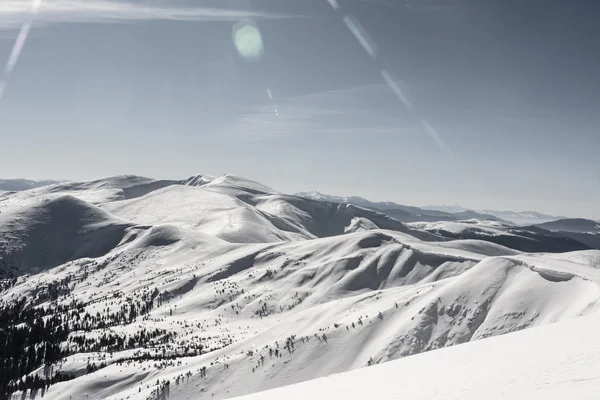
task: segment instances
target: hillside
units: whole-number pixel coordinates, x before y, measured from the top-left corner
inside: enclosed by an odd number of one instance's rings
[[[216,179],[198,186],[172,185],[136,199],[110,202],[101,207],[116,215],[134,222],[143,224],[168,223],[207,234],[234,243],[260,243],[302,240],[339,235],[352,231],[365,229],[363,226],[409,232],[410,228],[401,223],[382,214],[352,205],[308,200],[293,196],[278,194],[267,188],[251,182],[242,184],[239,178],[233,179],[229,177],[225,179]],[[177,205],[176,210],[164,205]],[[414,234],[426,235],[421,231]]]
[[[131,360],[136,351],[126,350],[67,356],[59,369],[64,372],[82,371],[88,362],[109,364],[105,368],[72,381],[51,386],[45,394],[57,399],[83,394],[92,398],[149,398],[157,380],[171,379],[170,399],[227,397],[275,387],[366,366],[369,362],[379,363],[426,351],[554,322],[598,311],[600,252],[583,252],[550,257],[517,255],[514,251],[481,242],[447,243],[440,247],[383,232],[352,234],[349,238],[338,237],[284,245],[222,248],[196,259],[190,257],[188,245],[180,242],[164,247],[162,260],[148,257],[147,249],[133,254],[141,262],[138,268],[127,267],[130,258],[119,257],[96,272],[91,265],[88,281],[94,289],[87,310],[92,313],[105,308],[107,298],[116,303],[110,308],[119,309],[123,297],[137,297],[136,293],[150,292],[153,286],[169,300],[133,323],[110,328],[111,335],[138,335],[141,329],[159,328],[171,332],[175,340],[145,345],[142,350],[151,358],[166,352],[179,354],[175,363],[153,360],[115,363],[118,359]],[[206,347],[203,355],[194,355],[199,343]],[[285,349],[286,337],[295,343],[290,351]],[[208,371],[205,379],[197,371],[205,365]],[[92,330],[84,336],[93,337],[103,330]],[[13,289],[23,293],[27,285],[18,285]],[[135,283],[130,277],[134,275],[146,284]],[[119,281],[109,280],[118,271]],[[116,300],[112,293],[124,293]],[[476,254],[474,250],[495,255]],[[277,350],[281,356],[268,355]]]
[[[382,400],[402,399],[423,400],[435,399],[440,400],[460,399],[464,400],[493,399],[537,399],[560,400],[568,397],[583,400],[597,399],[600,377],[594,372],[600,370],[600,347],[597,338],[600,333],[598,317],[593,316],[547,326],[414,356],[405,359],[341,374],[332,375],[324,378],[243,397],[239,400],[259,400],[323,398],[341,398],[349,400],[371,398]]]
[[[537,227],[519,227],[503,224],[496,221],[483,221],[472,219],[471,220],[442,222],[414,223],[408,225],[417,229],[427,231],[447,238],[458,239],[476,239],[488,241],[522,251],[529,252],[561,252],[592,249],[596,247],[587,245],[573,237],[562,234],[553,233]]]
[[[0,193],[0,213],[7,210],[21,207],[41,201],[45,201],[58,197],[68,195],[96,205],[108,202],[139,197],[161,188],[182,183],[182,181],[164,180],[156,180],[148,178],[130,175],[123,175],[87,182],[63,182],[13,193]]]
[[[106,254],[120,243],[126,232],[132,225],[125,221],[114,218],[97,208],[71,196],[63,196],[18,209],[14,211],[0,214],[0,277],[17,276],[26,273],[40,272],[72,260],[88,257],[98,257]]]
[[[259,183],[229,174],[216,178],[199,175],[179,181],[157,181],[128,175],[91,182],[74,182],[9,194],[0,199],[0,249],[6,278],[0,284],[0,327],[7,352],[0,380],[2,394],[13,393],[12,399],[114,399],[150,399],[226,398],[308,380],[481,339],[597,313],[600,296],[600,252],[591,250],[557,253],[523,253],[520,249],[552,233],[540,229],[529,231],[495,221],[471,221],[404,224],[384,214],[354,205],[281,194]],[[555,243],[543,242],[549,252],[563,251],[569,242],[559,237]]]

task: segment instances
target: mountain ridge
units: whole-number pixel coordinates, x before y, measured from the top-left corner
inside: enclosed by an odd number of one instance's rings
[[[391,217],[403,222],[430,221],[437,221],[444,220],[449,221],[463,219],[479,218],[480,219],[491,219],[507,223],[509,222],[489,214],[485,214],[471,210],[462,209],[459,214],[449,212],[442,210],[428,210],[414,206],[403,205],[388,201],[380,202],[374,202],[361,197],[355,196],[346,197],[326,195],[315,191],[309,192],[299,192],[295,194],[300,197],[309,198],[322,201],[330,201],[353,204],[383,212]]]

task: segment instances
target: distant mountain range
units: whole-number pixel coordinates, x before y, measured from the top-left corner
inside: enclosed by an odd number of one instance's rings
[[[357,206],[379,211],[389,216],[402,222],[423,222],[446,221],[454,221],[470,219],[489,220],[493,220],[509,224],[512,222],[491,214],[464,209],[457,206],[456,211],[446,211],[443,209],[438,210],[398,204],[393,202],[374,202],[361,197],[354,196],[346,197],[328,195],[314,191],[308,192],[299,192],[294,195],[315,200],[352,204]]]
[[[404,223],[411,223],[413,227],[456,239],[482,239],[523,251],[535,252],[550,248],[559,251],[566,251],[588,248],[600,249],[600,223],[592,220],[548,215],[533,211],[524,211],[520,212],[489,210],[470,210],[455,204],[433,205],[419,207],[403,205],[392,202],[374,202],[358,196],[345,197],[328,195],[315,191],[295,193],[297,196],[322,201],[351,204],[380,212]],[[485,221],[492,221],[496,224],[486,224]]]
[[[59,182],[52,180],[39,180],[41,181],[22,179],[0,179],[0,191],[22,191],[54,184]]]
[[[426,210],[442,211],[455,214],[459,214],[463,212],[472,211],[479,213],[487,214],[501,219],[506,220],[518,225],[531,225],[553,221],[568,218],[564,216],[555,216],[541,213],[534,211],[522,211],[518,212],[510,211],[503,211],[487,209],[479,210],[473,210],[462,207],[458,205],[445,205],[429,205],[421,207]]]
[[[575,240],[592,248],[600,249],[600,222],[579,218],[572,218],[568,219],[563,219],[535,225],[538,227]]]

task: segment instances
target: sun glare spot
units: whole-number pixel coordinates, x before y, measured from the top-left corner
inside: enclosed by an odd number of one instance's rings
[[[249,61],[256,61],[260,60],[264,52],[264,46],[262,36],[258,27],[253,21],[247,20],[238,22],[233,28],[233,41],[236,49],[242,58]]]

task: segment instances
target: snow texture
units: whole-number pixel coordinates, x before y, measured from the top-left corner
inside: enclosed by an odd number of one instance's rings
[[[597,339],[600,334],[600,319],[596,317],[585,317],[547,326],[413,356],[402,360],[344,373],[239,398],[240,400],[319,399],[364,399],[369,398],[383,400],[409,399],[414,400],[478,400],[484,398],[488,400],[527,400],[534,399],[561,400],[567,398],[582,400],[596,400],[600,392],[600,344]]]

